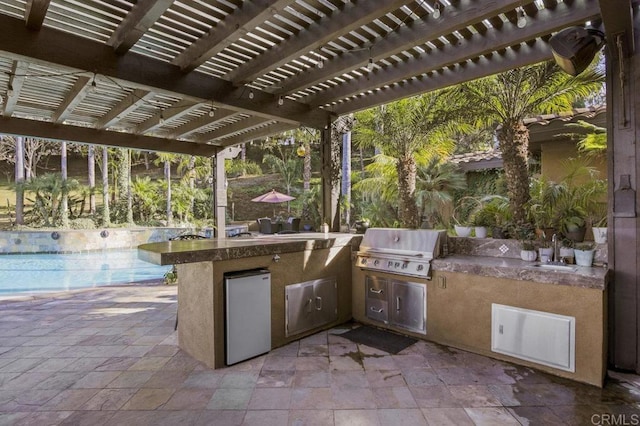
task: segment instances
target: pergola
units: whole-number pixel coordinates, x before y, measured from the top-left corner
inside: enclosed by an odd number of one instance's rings
[[[634,89],[638,59],[634,46],[634,29],[640,25],[634,15],[635,1],[619,0],[211,0],[0,0],[0,93],[3,99],[0,133],[215,157],[224,148],[304,126],[322,130],[325,217],[336,218],[338,190],[331,174],[331,124],[337,117],[370,107],[553,58],[548,42],[551,35],[566,27],[588,23],[604,29],[607,38],[608,118],[610,141],[610,183],[617,186],[624,175],[630,176],[631,190],[637,189],[639,170],[635,143],[636,135],[635,106],[640,100]],[[613,234],[609,252],[614,273],[612,360],[622,368],[638,369],[640,351],[637,277],[640,270],[638,251],[640,236],[635,205],[611,214],[609,225]],[[616,206],[616,196],[612,185],[609,204]]]

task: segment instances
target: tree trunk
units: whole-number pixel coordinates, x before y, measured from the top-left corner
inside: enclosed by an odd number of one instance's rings
[[[108,162],[108,148],[103,146],[102,153],[102,175],[103,197],[103,209],[102,218],[103,226],[108,227],[110,224],[109,196],[109,185]]]
[[[416,166],[414,158],[410,156],[406,156],[398,159],[397,167],[398,179],[399,205],[399,218],[402,226],[413,229],[419,228],[420,223],[420,218],[415,198],[416,180]]]
[[[20,136],[15,138],[15,173],[16,195],[16,213],[15,222],[18,226],[24,224],[24,184],[25,178],[24,155],[24,138]]]
[[[310,191],[310,183],[312,174],[311,165],[311,146],[308,142],[304,142],[305,154],[303,158],[303,186],[304,192]]]
[[[95,145],[89,145],[88,150],[88,155],[87,159],[88,163],[88,173],[89,193],[90,193],[89,197],[90,211],[91,215],[95,215],[96,209],[95,186]]]
[[[171,195],[172,197],[171,190],[171,161],[164,161],[164,176],[166,180],[167,187],[166,198],[166,208],[167,222],[167,226],[171,226],[173,222],[172,210],[171,205]]]
[[[62,228],[69,228],[69,220],[68,199],[67,176],[67,148],[66,141],[61,141],[60,151],[61,155],[61,167],[62,189],[61,216]]]
[[[134,226],[133,211],[133,195],[131,185],[131,168],[132,170],[131,150],[127,148],[127,178],[126,182],[127,200],[127,223]]]
[[[192,218],[195,214],[194,210],[195,204],[195,199],[194,194],[196,173],[195,169],[196,157],[192,155],[189,159],[188,167],[189,179],[189,187],[191,192],[190,196],[189,205],[189,213]]]
[[[506,123],[497,132],[497,136],[502,154],[503,160],[503,165],[513,220],[516,223],[524,223],[527,219],[526,205],[530,199],[528,161],[528,152],[529,132],[525,125],[521,122]]]
[[[351,131],[347,131],[343,136],[342,165],[342,192],[344,203],[344,222],[346,225],[350,225],[351,197]]]

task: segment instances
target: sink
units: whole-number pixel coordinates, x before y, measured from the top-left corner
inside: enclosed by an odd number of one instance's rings
[[[577,267],[572,265],[547,264],[543,263],[539,263],[531,266],[536,267],[543,269],[566,272],[573,272],[577,271]]]

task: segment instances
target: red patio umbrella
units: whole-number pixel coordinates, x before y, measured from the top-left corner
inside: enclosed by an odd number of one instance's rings
[[[273,190],[269,192],[254,198],[250,201],[255,202],[259,202],[276,204],[290,201],[295,199],[295,197],[291,196]],[[275,207],[273,216],[275,217]]]

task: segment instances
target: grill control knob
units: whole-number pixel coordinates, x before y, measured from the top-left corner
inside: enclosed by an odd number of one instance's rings
[[[399,262],[395,262],[395,268],[397,268],[401,265],[400,264]]]
[[[390,269],[393,265],[393,262],[392,261],[388,261],[388,266]]]
[[[367,259],[366,258],[362,258],[361,260],[361,264],[364,265],[368,264],[367,263]]]
[[[418,265],[417,266],[417,271],[422,271],[424,269],[424,265],[420,264]]]
[[[406,262],[404,263],[403,263],[401,268],[403,269],[407,269],[408,265],[408,263]]]
[[[375,260],[374,262],[374,266],[378,266],[379,264],[379,260]]]

